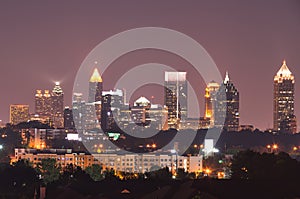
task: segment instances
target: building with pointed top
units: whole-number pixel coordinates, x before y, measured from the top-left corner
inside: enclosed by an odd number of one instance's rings
[[[101,77],[97,68],[95,68],[90,78],[89,83],[89,93],[88,102],[91,103],[98,101],[101,101],[102,94],[103,88],[103,82]]]
[[[239,110],[239,92],[230,79],[228,73],[226,72],[225,78],[223,83],[221,84],[219,89],[216,95],[216,102],[214,118],[215,116],[215,126],[218,127],[224,127],[222,128],[228,131],[238,131],[239,127],[239,117],[240,119]]]
[[[274,77],[274,86],[273,109],[273,127],[275,131],[287,133],[297,133],[296,117],[294,114],[294,88],[295,80],[293,75],[286,64],[286,62],[284,59],[282,66]]]
[[[85,118],[85,130],[89,130],[95,128],[100,128],[101,126],[101,108],[102,100],[103,82],[102,78],[97,68],[94,68],[93,72],[89,80],[89,84],[88,101],[85,105],[85,114],[84,112]]]

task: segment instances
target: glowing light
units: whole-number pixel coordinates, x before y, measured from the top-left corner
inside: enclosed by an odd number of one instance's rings
[[[278,149],[278,145],[277,144],[273,144],[272,148],[274,149]]]
[[[271,147],[271,145],[267,145],[267,148],[270,149]]]
[[[206,174],[209,174],[213,171],[211,169],[207,168],[204,170]]]
[[[90,82],[102,82],[102,79],[97,68],[95,68],[91,77],[90,78]]]
[[[61,85],[60,84],[60,82],[56,81],[55,84],[57,86]]]
[[[298,149],[295,145],[293,148],[293,151],[297,151]]]

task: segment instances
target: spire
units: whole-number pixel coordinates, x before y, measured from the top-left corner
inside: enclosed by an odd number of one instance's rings
[[[281,67],[277,73],[277,76],[281,76],[286,77],[292,75],[291,71],[289,69],[286,64],[286,60],[283,60],[283,63]]]
[[[102,82],[102,79],[97,68],[95,68],[91,77],[90,78],[90,82]]]
[[[60,95],[63,94],[63,91],[61,87],[60,86],[60,82],[55,82],[55,86],[52,91],[52,94]],[[46,93],[47,95],[47,92]]]
[[[226,73],[224,81],[225,84],[229,82],[230,81],[229,76],[227,70]]]

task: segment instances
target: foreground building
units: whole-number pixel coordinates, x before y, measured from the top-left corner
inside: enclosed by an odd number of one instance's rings
[[[87,154],[83,152],[74,152],[70,149],[54,149],[42,150],[32,149],[16,148],[14,157],[11,158],[11,163],[15,162],[19,160],[27,160],[33,164],[33,166],[36,166],[43,159],[55,159],[59,165],[63,168],[71,164],[75,166],[79,166],[83,169],[94,164],[100,164],[91,154]]]
[[[83,152],[74,152],[70,149],[52,149],[42,150],[32,149],[16,148],[14,157],[12,157],[11,162],[12,163],[22,159],[30,161],[35,166],[43,159],[49,159],[47,158],[55,159],[59,165],[63,168],[68,165],[72,164],[76,166],[79,166],[83,169],[94,164],[99,164],[106,168],[113,169],[116,171],[128,172],[133,173],[143,173],[162,168],[168,167],[174,172],[180,168],[184,169],[187,172],[194,172],[198,173],[202,171],[202,156],[180,156],[173,154],[167,153],[169,154],[105,154],[100,153],[91,155]]]
[[[281,67],[277,73],[274,78],[274,82],[273,113],[273,120],[274,130],[276,131],[293,134],[297,132],[296,117],[294,114],[294,87],[295,81],[294,77],[291,72],[288,68],[285,59]]]

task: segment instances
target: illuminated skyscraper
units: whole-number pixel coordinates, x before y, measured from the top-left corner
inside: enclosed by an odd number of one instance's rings
[[[10,123],[13,124],[17,124],[21,122],[27,122],[30,118],[29,109],[29,105],[25,105],[15,104],[14,105],[10,105]]]
[[[103,84],[102,79],[97,68],[95,68],[91,77],[90,76],[89,85],[89,93],[88,102],[91,103],[99,101],[101,101],[102,96]]]
[[[297,129],[296,120],[296,118],[294,114],[294,87],[295,81],[294,77],[291,72],[288,68],[286,64],[286,61],[284,60],[282,65],[278,72],[277,73],[274,78],[274,95],[273,102],[274,106],[273,113],[274,130],[286,133],[296,133]]]
[[[102,93],[103,97],[102,98],[102,108],[101,115],[102,113],[101,120],[101,127],[103,131],[116,131],[121,123],[123,118],[121,114],[121,109],[125,109],[124,104],[124,94],[122,90],[116,89],[117,90],[103,91]]]
[[[48,119],[51,115],[51,96],[49,90],[44,90],[44,93],[42,93],[42,90],[36,90],[35,99],[35,114],[37,114],[41,117],[48,117]]]
[[[53,126],[56,128],[63,128],[64,123],[63,119],[64,107],[64,94],[59,82],[56,82],[54,87],[51,93],[51,113],[53,120]]]
[[[102,98],[103,84],[102,79],[99,73],[97,68],[95,68],[91,77],[90,76],[89,85],[89,92],[88,103],[92,103],[94,104],[94,108],[92,107],[90,107],[91,111],[95,110],[96,116],[96,118],[100,124],[101,120],[101,102]],[[89,113],[92,115],[94,115],[94,113]]]
[[[185,120],[187,117],[187,89],[186,72],[165,72],[165,104],[168,110],[168,122],[169,128],[174,128],[178,129],[180,125],[180,120]]]
[[[78,133],[82,134],[85,126],[85,102],[82,98],[82,93],[74,93],[73,96],[72,105],[73,103],[72,111],[73,115],[73,119],[75,126],[76,129]]]
[[[214,125],[214,116],[215,108],[216,98],[216,94],[220,86],[219,84],[214,81],[211,81],[211,82],[207,84],[207,86],[205,90],[205,118],[209,119],[210,121],[210,127],[213,127]]]
[[[218,127],[223,127],[225,130],[230,131],[238,131],[239,125],[239,92],[229,78],[227,71],[226,74],[224,81],[221,85],[216,95],[216,99],[215,116],[214,114],[215,120],[215,126]]]

